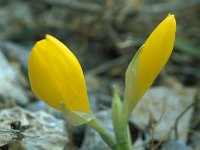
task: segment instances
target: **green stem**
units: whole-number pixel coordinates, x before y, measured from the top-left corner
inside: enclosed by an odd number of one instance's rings
[[[123,125],[125,126],[121,126],[120,129],[121,129],[118,133],[119,138],[117,140],[118,145],[120,149],[121,150],[131,150],[131,140],[130,136],[129,127],[128,125]]]
[[[120,119],[121,121],[119,123],[119,131],[116,131],[119,133],[116,133],[117,138],[117,142],[119,146],[120,150],[130,150],[132,149],[131,142],[130,129],[129,131],[128,119],[129,115],[127,110],[128,110],[127,106],[128,105],[124,104],[122,106],[122,112],[123,112],[125,113],[121,113]]]
[[[94,119],[87,123],[87,125],[97,131],[102,138],[108,145],[112,150],[119,150],[116,142],[113,138],[102,126],[99,121],[95,118],[96,119]]]

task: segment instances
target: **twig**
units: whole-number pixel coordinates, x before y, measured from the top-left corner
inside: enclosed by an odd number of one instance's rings
[[[179,137],[178,132],[178,123],[179,121],[186,112],[196,104],[196,102],[194,102],[191,104],[183,110],[184,111],[180,113],[180,114],[175,121],[174,127],[175,137],[177,141]]]
[[[156,14],[164,12],[169,12],[169,10],[172,12],[181,10],[182,9],[186,9],[187,7],[196,6],[194,5],[199,5],[200,3],[200,1],[196,0],[190,0],[180,3],[180,1],[174,1],[170,3],[166,2],[167,3],[154,4],[156,5],[149,6],[149,5],[143,8],[141,11],[149,15],[149,13],[152,14]]]
[[[86,1],[70,0],[37,0],[38,2],[42,3],[41,2],[49,4],[54,5],[65,7],[68,7],[72,9],[76,9],[81,11],[94,12],[100,12],[102,9],[104,7],[98,4],[85,2]],[[34,2],[36,1],[36,0],[31,0]]]
[[[152,121],[151,126],[152,133],[151,137],[150,148],[151,150],[155,150],[153,148],[153,143],[155,132],[155,128],[156,128],[158,124],[161,120],[163,118],[164,114],[166,111],[166,107],[164,106],[166,106],[164,103],[163,107],[162,111],[163,110],[158,120],[152,120],[151,123]]]

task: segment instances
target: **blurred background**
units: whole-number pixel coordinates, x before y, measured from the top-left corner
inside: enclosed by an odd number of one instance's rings
[[[40,136],[40,138],[28,139],[21,143],[24,149],[63,149],[63,147],[70,149],[109,149],[96,133],[84,126],[80,127],[73,131],[66,131],[66,126],[61,113],[51,108],[34,96],[30,89],[27,74],[27,64],[30,51],[36,41],[44,38],[46,34],[51,34],[67,45],[70,49],[77,57],[81,64],[85,74],[88,92],[92,109],[97,115],[108,130],[112,129],[111,119],[112,117],[110,112],[112,95],[112,85],[116,84],[123,92],[124,88],[124,77],[126,69],[132,57],[154,29],[169,13],[174,14],[177,22],[177,28],[176,39],[173,53],[168,63],[154,83],[153,87],[149,92],[150,96],[145,96],[150,100],[147,106],[142,105],[130,120],[130,124],[133,142],[135,149],[181,149],[200,149],[200,117],[199,119],[200,104],[199,86],[200,76],[200,0],[5,0],[0,0],[0,123],[3,127],[10,128],[9,123],[18,120],[25,124],[32,124],[33,127],[27,132],[31,135],[36,136]],[[178,128],[179,138],[174,133],[174,123],[180,120],[184,122],[177,124]],[[167,114],[168,108],[165,112],[163,101],[165,101],[171,109]],[[166,128],[166,134],[162,133]],[[147,122],[144,121],[140,118],[144,118]],[[169,98],[173,96],[173,101]],[[159,97],[159,101],[154,100]],[[164,112],[165,116],[160,116]],[[171,136],[166,136],[168,132]],[[12,150],[12,145],[8,145]]]

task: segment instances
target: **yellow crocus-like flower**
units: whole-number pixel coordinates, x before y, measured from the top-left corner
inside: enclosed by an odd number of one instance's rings
[[[46,39],[37,42],[34,46],[31,52],[28,65],[28,73],[31,87],[34,94],[39,98],[43,100],[48,104],[53,107],[59,110],[62,109],[60,104],[63,103],[69,111],[84,112],[89,112],[91,111],[88,99],[85,82],[83,72],[80,65],[78,61],[72,52],[62,43],[58,40],[52,36],[46,34]]]
[[[147,40],[135,56],[129,65],[129,66],[126,73],[126,86],[124,100],[125,98],[125,107],[129,109],[127,110],[129,111],[128,115],[131,115],[130,114],[137,103],[152,84],[155,79],[168,60],[172,52],[175,39],[176,25],[176,21],[174,17],[174,15],[169,14],[156,28],[151,34]]]

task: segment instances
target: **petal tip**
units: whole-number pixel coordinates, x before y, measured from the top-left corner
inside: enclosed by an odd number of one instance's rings
[[[176,31],[176,20],[174,14],[171,14],[169,13],[166,19],[169,24],[171,24],[171,27],[175,29]]]
[[[176,22],[176,20],[174,14],[170,14],[170,12],[167,17],[168,18],[171,20]]]
[[[45,37],[45,39],[49,40],[54,39],[55,39],[52,35],[48,34],[46,34]]]
[[[174,19],[174,14],[169,13],[168,16],[169,17],[173,17]]]

